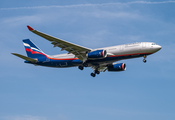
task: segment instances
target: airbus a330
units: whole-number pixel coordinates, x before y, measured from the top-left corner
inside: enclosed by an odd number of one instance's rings
[[[149,42],[142,42],[127,44],[108,47],[95,49],[88,48],[68,42],[64,40],[59,39],[46,34],[38,31],[29,26],[27,26],[29,30],[30,31],[42,37],[51,42],[54,46],[55,47],[60,47],[61,51],[65,50],[69,53],[65,54],[53,55],[48,55],[46,54],[30,40],[28,39],[23,40],[23,42],[25,49],[27,53],[27,57],[16,53],[12,53],[12,54],[21,58],[25,60],[25,63],[28,63],[36,65],[51,67],[61,68],[72,67],[76,67],[76,66],[81,70],[82,70],[86,67],[90,67],[94,70],[91,74],[92,77],[94,77],[101,72],[105,72],[106,70],[114,72],[123,71],[127,70],[126,69],[126,64],[124,63],[114,63],[121,60],[135,58],[139,57],[143,57],[143,62],[146,63],[146,57],[160,50],[162,46],[155,44],[157,43]]]

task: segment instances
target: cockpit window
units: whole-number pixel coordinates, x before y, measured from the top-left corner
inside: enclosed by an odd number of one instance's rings
[[[152,43],[152,45],[156,45],[156,43]]]

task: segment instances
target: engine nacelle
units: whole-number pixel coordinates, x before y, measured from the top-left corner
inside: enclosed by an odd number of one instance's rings
[[[99,59],[106,58],[107,57],[107,53],[106,50],[98,50],[94,51],[87,53],[87,58],[90,59]]]
[[[126,64],[124,63],[115,63],[117,64],[109,65],[108,67],[108,71],[125,71],[126,69]]]

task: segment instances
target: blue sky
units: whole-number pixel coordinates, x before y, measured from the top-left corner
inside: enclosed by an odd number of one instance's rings
[[[1,0],[0,9],[0,65],[1,66],[0,73],[0,120],[90,120],[129,120],[153,120],[157,119],[162,120],[166,119],[171,120],[175,120],[175,78],[174,74],[175,58],[175,1],[157,0],[145,1],[111,0],[106,1],[102,0],[76,0],[72,1],[46,0],[32,0],[28,1],[18,0],[14,1],[10,0]],[[51,55],[65,53],[61,52],[59,48],[55,48],[46,40],[28,31],[27,24],[38,30],[56,37],[90,48],[97,48],[136,42],[155,42],[163,47],[160,51],[147,57],[147,64],[143,63],[141,58],[119,61],[127,64],[127,70],[123,72],[108,72],[102,73],[94,78],[89,75],[92,71],[89,67],[82,71],[76,68],[67,68],[63,69],[42,67],[25,64],[22,59],[16,57],[10,54],[14,52],[26,55],[22,42],[23,39],[29,38],[35,43],[46,53]]]

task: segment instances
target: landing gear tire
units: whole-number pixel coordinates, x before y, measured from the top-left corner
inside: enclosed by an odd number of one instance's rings
[[[82,66],[78,66],[79,69],[82,70],[85,68]]]
[[[94,77],[97,75],[95,73],[91,73],[91,76]]]
[[[96,69],[95,74],[99,74],[101,73],[97,70]]]
[[[88,65],[86,62],[84,63],[83,64],[84,67],[88,67]]]
[[[147,62],[146,59],[147,56],[146,55],[142,56],[144,57],[143,62],[146,63]]]

